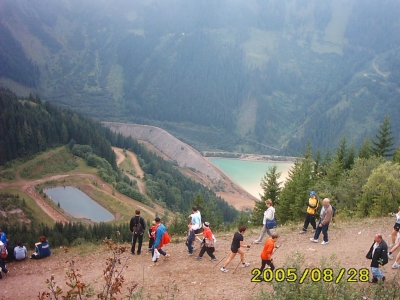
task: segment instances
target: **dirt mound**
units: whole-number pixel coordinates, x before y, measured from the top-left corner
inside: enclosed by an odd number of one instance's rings
[[[213,181],[217,181],[220,180],[220,176],[209,162],[205,159],[194,149],[173,136],[166,131],[160,128],[152,126],[144,125],[107,122],[103,122],[104,125],[108,127],[113,131],[124,135],[133,137],[134,139],[147,141],[153,145],[171,159],[171,160],[176,161],[179,166],[188,168],[192,168],[200,172],[208,177]]]

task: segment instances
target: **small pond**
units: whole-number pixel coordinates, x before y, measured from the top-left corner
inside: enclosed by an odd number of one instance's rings
[[[56,187],[48,188],[44,189],[45,194],[53,201],[57,204],[59,203],[61,208],[66,212],[72,216],[76,218],[85,218],[90,219],[95,222],[104,222],[109,221],[114,219],[114,215],[100,205],[80,190],[74,187],[70,186],[66,186],[64,187]]]

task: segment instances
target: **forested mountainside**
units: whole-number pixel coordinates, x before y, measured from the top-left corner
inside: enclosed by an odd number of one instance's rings
[[[145,180],[147,195],[151,200],[174,212],[179,212],[185,215],[190,211],[195,199],[199,202],[217,227],[225,222],[233,222],[236,218],[239,212],[209,189],[186,177],[169,162],[165,161],[131,138],[115,134],[90,117],[84,116],[69,109],[61,109],[48,102],[44,102],[38,97],[20,98],[8,90],[0,88],[0,167],[0,181],[4,174],[1,171],[8,167],[11,160],[19,158],[27,161],[36,154],[43,152],[53,147],[68,144],[70,152],[74,155],[84,158],[89,166],[97,167],[100,178],[110,183],[121,193],[145,204],[152,205],[117,167],[115,154],[110,146],[115,146],[130,150],[136,154],[140,165],[145,173]],[[76,167],[72,164],[70,171]]]
[[[0,58],[0,84],[18,84],[21,94],[25,87],[34,87],[45,99],[104,120],[133,122],[160,126],[199,150],[214,148],[249,152],[254,151],[297,155],[309,139],[314,146],[323,149],[334,148],[345,134],[350,142],[359,146],[366,135],[374,136],[376,126],[386,114],[392,115],[393,128],[399,128],[400,99],[400,3],[396,0],[377,1],[373,0],[246,0],[197,1],[175,0],[162,1],[150,0],[87,0],[83,1],[71,0],[3,0],[0,4],[0,30],[2,34]],[[400,134],[400,130],[395,130],[396,138]]]

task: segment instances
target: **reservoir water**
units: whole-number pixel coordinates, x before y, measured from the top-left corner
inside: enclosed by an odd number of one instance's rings
[[[234,159],[218,158],[210,158],[210,161],[225,173],[239,185],[244,189],[257,198],[260,199],[260,195],[258,195],[263,193],[261,186],[260,187],[261,180],[268,171],[270,166],[277,165],[277,171],[282,173],[279,179],[280,182],[284,182],[288,176],[288,172],[294,164],[293,162],[281,162],[277,161],[272,162],[256,161],[250,161]]]
[[[56,203],[60,203],[60,207],[65,211],[72,216],[76,218],[85,218],[90,219],[95,222],[104,222],[109,221],[114,219],[113,214],[100,205],[80,190],[74,187],[68,186],[63,187],[58,187],[48,188],[44,189],[45,194],[53,201]]]

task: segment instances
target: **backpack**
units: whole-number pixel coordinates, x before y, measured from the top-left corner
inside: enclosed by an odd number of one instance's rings
[[[133,231],[135,234],[142,235],[144,232],[144,230],[140,222],[141,221],[141,217],[139,217],[139,220],[135,227],[133,227]]]
[[[169,242],[170,244],[170,237],[167,231],[163,234],[161,244],[164,245],[168,244]]]
[[[0,257],[3,258],[7,258],[8,252],[6,247],[4,244],[0,246]]]

